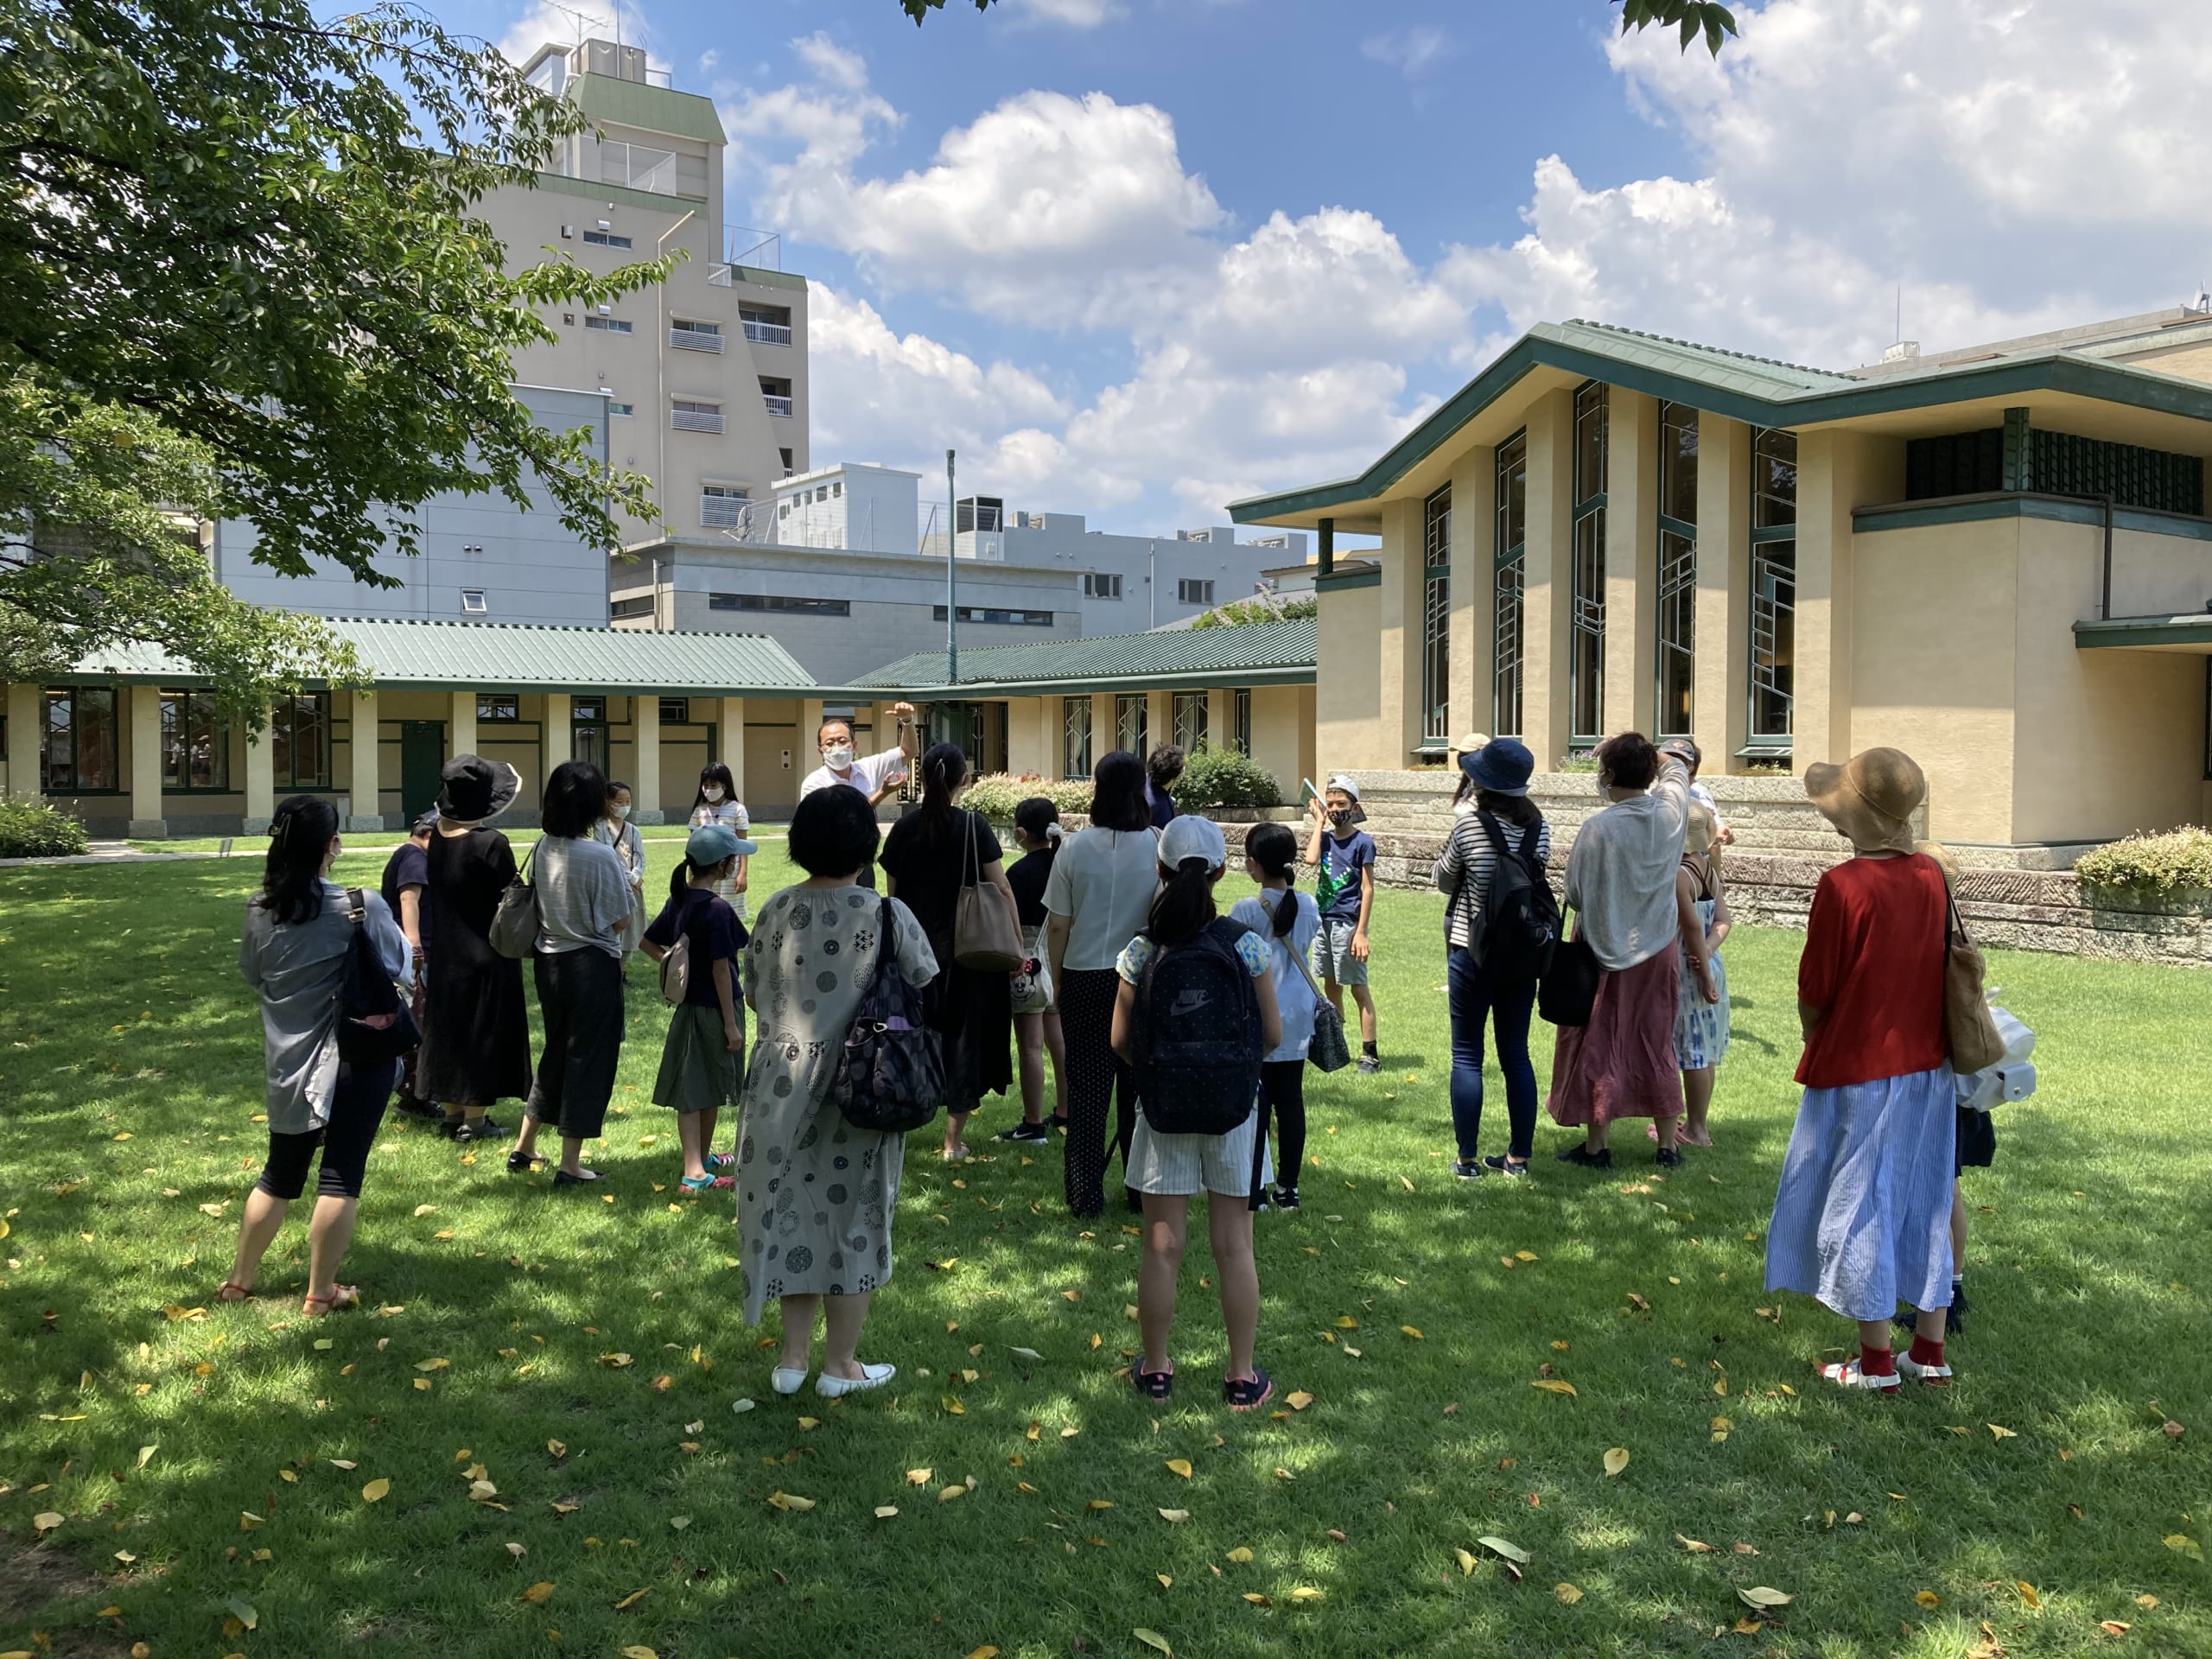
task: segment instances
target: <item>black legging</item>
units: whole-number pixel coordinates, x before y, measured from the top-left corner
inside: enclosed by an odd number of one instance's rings
[[[318,1147],[322,1150],[316,1185],[319,1197],[359,1198],[366,1160],[376,1137],[398,1069],[397,1061],[389,1061],[361,1069],[341,1062],[326,1126],[321,1130],[298,1134],[270,1133],[269,1154],[256,1185],[259,1190],[289,1203],[303,1192],[308,1169]]]
[[[1262,1062],[1259,1133],[1265,1137],[1269,1113],[1273,1112],[1276,1135],[1276,1174],[1279,1186],[1295,1191],[1305,1154],[1306,1123],[1303,1090],[1305,1059]]]
[[[618,958],[590,945],[573,951],[534,954],[533,967],[543,1031],[543,1046],[534,1084],[524,1109],[531,1118],[559,1132],[565,1138],[599,1138],[617,1072],[625,1032],[624,983]]]
[[[1104,1211],[1103,1179],[1108,1162],[1107,1109],[1110,1096],[1117,1108],[1114,1146],[1121,1152],[1126,1178],[1129,1142],[1135,1128],[1135,1094],[1132,1071],[1111,1051],[1111,1019],[1121,979],[1114,969],[1065,970],[1059,988],[1058,1001],[1068,1072],[1065,1084],[1069,1118],[1064,1158],[1065,1192],[1070,1212],[1077,1218],[1098,1217]]]

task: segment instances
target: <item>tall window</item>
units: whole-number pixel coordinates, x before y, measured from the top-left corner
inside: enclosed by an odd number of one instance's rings
[[[1699,451],[1699,412],[1687,404],[1669,402],[1661,404],[1657,575],[1657,737],[1690,736],[1694,717],[1695,645],[1697,480]]]
[[[328,788],[330,781],[329,701],[327,693],[305,693],[276,702],[272,709],[269,734],[274,786],[280,791]]]
[[[1208,739],[1207,694],[1204,691],[1179,691],[1173,694],[1172,709],[1173,742],[1189,753],[1206,746]]]
[[[44,769],[47,793],[62,796],[120,790],[118,693],[112,687],[69,687],[48,690],[45,698]]]
[[[1092,770],[1091,704],[1088,696],[1064,697],[1064,777],[1072,779],[1088,777]]]
[[[1236,752],[1249,758],[1252,753],[1252,691],[1249,688],[1236,689],[1232,694],[1232,723],[1231,744]]]
[[[1421,669],[1422,747],[1444,745],[1447,736],[1449,678],[1449,568],[1451,493],[1448,485],[1432,494],[1425,502],[1423,546],[1424,568]]]
[[[608,766],[609,738],[606,699],[575,697],[571,703],[571,753],[574,760],[593,765],[605,772]]]
[[[1528,475],[1526,432],[1511,438],[1497,451],[1494,563],[1494,654],[1492,731],[1497,735],[1520,735],[1522,730],[1523,699],[1522,652],[1522,610]]]
[[[1147,751],[1148,698],[1143,694],[1122,694],[1116,696],[1116,725],[1115,741],[1116,748],[1142,758]]]
[[[228,734],[210,693],[204,691],[175,691],[161,693],[161,715],[163,788],[169,790],[221,791],[228,788]]]
[[[1753,525],[1751,534],[1751,585],[1749,748],[1765,754],[1789,753],[1793,742],[1795,582],[1796,575],[1797,438],[1794,432],[1764,428],[1755,433],[1753,448]]]
[[[1605,528],[1607,512],[1609,400],[1606,385],[1591,381],[1577,391],[1575,404],[1575,452],[1573,481],[1573,561],[1572,575],[1570,639],[1570,743],[1593,744],[1604,735],[1604,664],[1605,620]]]

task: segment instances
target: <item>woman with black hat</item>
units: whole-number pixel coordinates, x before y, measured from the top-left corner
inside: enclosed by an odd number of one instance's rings
[[[531,1083],[521,963],[500,956],[488,942],[489,925],[518,868],[508,839],[487,823],[511,806],[519,791],[520,779],[513,767],[473,754],[455,756],[442,770],[436,828],[428,846],[424,911],[437,945],[428,963],[425,1017],[416,1084],[423,1097],[444,1103],[444,1133],[462,1141],[501,1134],[486,1110],[498,1098],[524,1098]]]

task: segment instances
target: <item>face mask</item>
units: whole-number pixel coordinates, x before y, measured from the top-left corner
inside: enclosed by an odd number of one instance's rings
[[[855,752],[850,743],[831,745],[823,751],[824,760],[831,769],[842,771],[850,767],[854,760]]]
[[[624,804],[616,804],[610,808],[610,817],[619,822],[626,819],[631,810],[630,805]]]
[[[1599,798],[1609,798],[1609,780],[1606,775],[1601,772],[1596,779],[1595,791]]]
[[[704,799],[710,804],[717,804],[722,799],[724,792],[719,785],[709,785],[702,787],[702,793]]]
[[[1351,823],[1353,814],[1351,808],[1330,809],[1328,815],[1330,821],[1334,827],[1339,830],[1344,829]]]

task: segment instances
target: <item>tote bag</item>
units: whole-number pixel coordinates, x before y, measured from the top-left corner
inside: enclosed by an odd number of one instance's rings
[[[1592,946],[1578,936],[1569,937],[1562,935],[1552,953],[1550,963],[1538,982],[1538,1011],[1544,1020],[1561,1027],[1578,1027],[1588,1025],[1602,970]]]
[[[1298,969],[1313,996],[1315,1004],[1314,1022],[1306,1059],[1324,1073],[1337,1071],[1350,1063],[1351,1056],[1342,1017],[1317,985],[1303,953],[1289,949],[1286,942],[1282,946]]]
[[[968,837],[963,854],[962,882],[955,914],[954,957],[957,965],[973,969],[1011,974],[1027,961],[1014,908],[1007,894],[982,877],[980,855],[980,817],[968,814]]]
[[[515,877],[503,894],[487,930],[488,943],[500,956],[518,961],[529,957],[533,953],[540,930],[540,913],[536,887],[527,874],[537,849],[533,845]]]
[[[1029,939],[1024,962],[1012,972],[1010,983],[1012,1011],[1018,1014],[1040,1014],[1050,1010],[1053,1004],[1054,988],[1046,950],[1045,928],[1040,924]]]
[[[1966,933],[1955,899],[1947,891],[1946,950],[1944,993],[1946,1023],[1955,1072],[1964,1076],[1997,1065],[2005,1058],[2006,1046],[1986,995],[1986,959]]]

